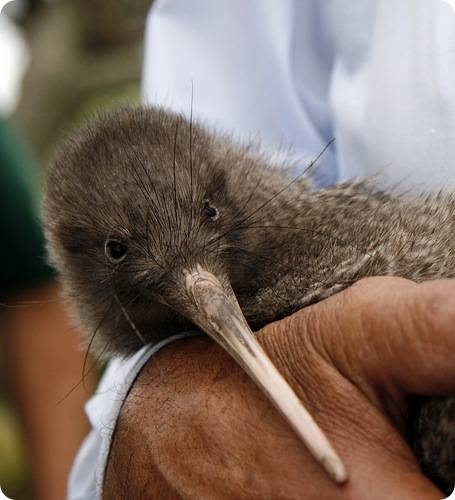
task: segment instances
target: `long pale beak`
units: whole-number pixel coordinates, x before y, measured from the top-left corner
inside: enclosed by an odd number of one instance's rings
[[[185,278],[187,291],[192,298],[198,311],[202,316],[198,325],[224,348],[250,376],[275,406],[280,411],[300,437],[314,457],[334,480],[339,483],[345,482],[348,478],[346,470],[340,458],[322,431],[291,388],[272,363],[255,338],[242,313],[234,294],[230,288],[226,289],[213,274],[204,270],[200,265],[197,269],[187,272]]]

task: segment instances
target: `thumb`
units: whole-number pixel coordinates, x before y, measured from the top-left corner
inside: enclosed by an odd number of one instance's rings
[[[346,374],[360,368],[371,382],[387,387],[397,388],[407,393],[426,394],[455,394],[455,363],[453,358],[455,351],[455,280],[437,280],[420,284],[400,278],[377,277],[362,280],[344,292],[330,298],[333,302],[331,310],[336,317],[338,328],[326,333],[321,341],[335,365]]]
[[[439,316],[435,311],[438,297],[443,298],[448,291],[417,284],[401,278],[372,278],[363,280],[349,289],[265,328],[260,335],[260,339],[272,359],[340,452],[350,473],[350,482],[335,494],[327,483],[323,483],[326,493],[319,498],[341,498],[440,499],[444,496],[423,475],[413,455],[394,422],[384,414],[381,384],[397,393],[396,386],[412,392],[449,392],[454,388],[455,370],[444,354],[455,344],[450,329],[453,314],[449,306],[437,323]],[[455,287],[455,283],[442,281],[440,285]],[[433,344],[433,330],[438,330],[438,339]]]

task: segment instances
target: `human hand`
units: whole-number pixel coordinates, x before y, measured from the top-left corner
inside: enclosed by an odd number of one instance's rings
[[[235,363],[208,338],[192,338],[164,348],[144,368],[123,408],[106,473],[104,496],[110,499],[131,497],[150,498],[204,498],[395,499],[438,499],[444,496],[422,474],[405,440],[409,394],[455,394],[455,365],[448,353],[454,352],[455,280],[445,280],[418,284],[399,278],[369,278],[328,299],[264,328],[257,336],[266,351],[328,436],[346,464],[350,478],[347,484],[340,486],[329,479],[285,421]]]

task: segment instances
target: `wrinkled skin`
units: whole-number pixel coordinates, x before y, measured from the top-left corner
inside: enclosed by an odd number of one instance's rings
[[[455,319],[455,280],[443,280],[420,284],[398,278],[369,278],[330,298],[264,328],[258,335],[262,345],[337,447],[350,472],[350,481],[344,486],[334,485],[309,455],[283,420],[230,358],[207,338],[189,339],[164,348],[144,369],[127,400],[121,415],[106,474],[104,498],[172,499],[176,498],[307,499],[440,499],[444,497],[421,472],[405,440],[409,394],[446,394],[455,391],[455,365],[447,354],[455,349],[453,326]]]

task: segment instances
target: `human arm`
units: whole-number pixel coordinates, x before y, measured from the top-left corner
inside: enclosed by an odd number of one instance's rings
[[[38,191],[37,169],[7,121],[0,116],[0,230],[2,237],[0,244],[0,258],[3,266],[0,275],[0,316],[1,326],[0,339],[11,396],[18,407],[25,438],[33,486],[38,499],[52,500],[64,498],[68,473],[77,448],[87,430],[87,423],[83,413],[83,405],[88,395],[80,381],[82,374],[84,353],[79,349],[77,332],[71,326],[60,297],[59,288],[55,281],[54,273],[45,263],[44,237],[38,221],[37,197]],[[80,384],[68,397],[59,402],[76,384]],[[85,379],[85,387],[90,386],[91,372]]]
[[[70,468],[76,452],[88,430],[88,424],[83,414],[83,406],[93,382],[94,373],[90,371],[81,384],[84,352],[79,349],[79,335],[71,324],[60,299],[60,289],[55,282],[50,281],[23,292],[9,300],[16,305],[26,301],[37,302],[23,307],[4,308],[4,325],[3,346],[10,384],[23,424],[34,489],[38,499],[60,500],[66,496],[67,480]],[[68,392],[77,384],[75,391]]]
[[[144,498],[338,498],[360,499],[365,498],[434,499],[444,497],[422,474],[404,438],[410,393],[447,394],[455,391],[455,366],[448,355],[455,347],[453,332],[455,281],[437,281],[419,285],[399,278],[375,278],[362,281],[342,293],[263,329],[259,334],[259,339],[274,362],[329,436],[348,467],[351,480],[342,488],[330,481],[295,436],[286,423],[233,361],[208,339],[191,339],[166,347],[144,368],[123,408],[106,473],[104,498],[123,498],[126,493],[148,492]]]

